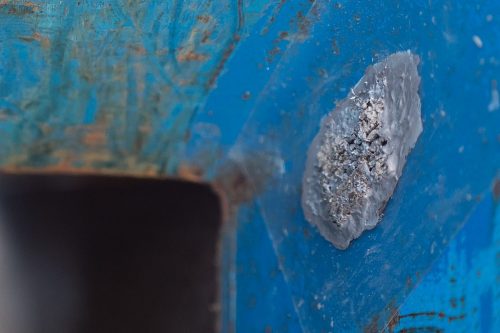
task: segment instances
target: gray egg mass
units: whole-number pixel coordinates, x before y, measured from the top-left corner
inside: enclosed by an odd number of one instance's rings
[[[322,120],[320,130],[310,146],[303,180],[302,205],[306,219],[318,228],[321,234],[339,249],[346,249],[352,240],[359,237],[364,230],[375,228],[380,220],[384,209],[394,190],[406,162],[406,157],[414,146],[422,130],[421,107],[418,91],[420,80],[417,69],[419,58],[408,51],[393,54],[384,60],[367,68],[365,74],[345,99],[339,102],[334,110]]]

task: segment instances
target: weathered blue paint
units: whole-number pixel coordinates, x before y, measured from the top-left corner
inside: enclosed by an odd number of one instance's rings
[[[444,253],[433,265],[430,271],[410,294],[396,315],[393,328],[397,331],[415,329],[432,328],[434,333],[440,330],[447,332],[497,332],[500,327],[500,283],[498,279],[500,272],[500,261],[498,255],[500,248],[500,207],[493,199],[491,195],[487,195],[485,199],[481,202],[474,213],[460,232],[450,244]]]
[[[496,83],[499,79],[500,3],[493,1],[442,2],[416,1],[216,1],[76,1],[0,1],[0,164],[4,170],[41,170],[170,175],[182,164],[200,167],[209,182],[230,159],[238,162],[249,186],[262,189],[257,198],[240,210],[239,223],[226,225],[222,305],[223,331],[313,332],[379,330],[389,323],[395,331],[428,324],[447,331],[499,331],[497,296],[493,282],[497,273],[489,258],[497,251],[495,244],[484,237],[491,232],[488,215],[494,206],[487,194],[500,165],[500,111],[495,108]],[[394,52],[409,49],[421,57],[421,93],[424,129],[380,225],[353,243],[346,252],[336,250],[305,222],[300,206],[300,186],[307,148],[318,128],[321,117],[334,108],[336,100],[344,98],[369,65]],[[449,321],[450,316],[461,316],[457,309],[444,306],[455,292],[472,300],[461,308],[467,317]],[[477,213],[457,237],[456,233],[481,200]],[[479,264],[487,266],[473,283],[469,282]],[[433,312],[434,316],[401,317],[411,312]],[[266,156],[255,163],[247,156]],[[460,266],[451,274],[449,261]],[[458,282],[448,283],[453,274]]]
[[[0,164],[9,169],[40,168],[67,170],[74,169],[154,175],[174,173],[194,114],[200,108],[240,38],[249,29],[269,5],[261,0],[243,4],[243,1],[202,2],[196,1],[90,1],[66,2],[50,1],[0,1],[0,71],[0,89],[2,136],[10,138],[0,145]]]
[[[235,160],[249,152],[260,151],[275,157],[277,166],[272,185],[257,199],[304,331],[331,330],[343,331],[382,328],[411,290],[407,286],[408,279],[417,280],[440,255],[487,190],[500,165],[500,144],[498,140],[500,113],[487,110],[492,98],[492,86],[500,74],[496,58],[500,50],[495,41],[500,29],[496,21],[488,21],[487,15],[498,11],[498,4],[450,3],[435,5],[420,1],[405,3],[379,1],[360,4],[320,2],[305,17],[311,24],[307,38],[290,43],[263,89],[257,92],[254,99],[248,100],[250,113],[232,151]],[[334,107],[334,101],[345,97],[349,88],[360,78],[365,67],[393,52],[410,49],[421,57],[421,90],[424,131],[407,164],[404,174],[379,226],[355,242],[346,252],[337,251],[304,221],[299,203],[300,185],[306,150],[319,125],[320,118]],[[255,75],[245,77],[246,81],[234,88],[219,85],[218,89],[227,92],[239,91],[220,100],[214,115],[227,107],[233,110],[233,102],[257,78],[259,67],[255,65]],[[243,160],[242,167],[251,179],[258,179],[253,167],[246,167]],[[473,35],[480,35],[484,45],[480,48],[473,41]],[[229,62],[227,76],[233,70],[239,73],[239,69]],[[262,46],[253,49],[265,49],[266,41],[260,38]]]

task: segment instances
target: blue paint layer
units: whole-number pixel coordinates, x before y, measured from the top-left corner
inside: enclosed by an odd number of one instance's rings
[[[446,332],[498,332],[500,328],[500,304],[498,300],[500,282],[497,278],[500,269],[497,254],[500,249],[500,221],[498,217],[499,207],[494,207],[492,198],[489,194],[478,207],[457,236],[449,245],[442,255],[433,265],[427,274],[420,283],[409,295],[406,301],[399,310],[394,320],[398,324],[394,326],[394,331],[408,330],[429,327]],[[479,238],[487,239],[487,244],[483,241],[478,242]]]

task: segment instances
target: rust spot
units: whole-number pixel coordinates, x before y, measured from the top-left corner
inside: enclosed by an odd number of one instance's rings
[[[413,284],[412,280],[410,276],[408,276],[406,280],[406,286],[408,289],[412,289],[411,288]]]
[[[457,306],[457,299],[455,298],[451,298],[450,300],[450,304],[452,308],[456,308]]]
[[[207,55],[198,53],[192,50],[191,50],[184,53],[181,53],[177,55],[177,60],[180,62],[201,61],[203,61],[207,59],[208,57]]]
[[[379,320],[379,316],[377,315],[375,315],[371,320],[369,324],[364,328],[363,332],[366,333],[375,333],[379,332],[378,326]]]
[[[136,54],[141,55],[146,55],[146,49],[141,45],[131,45],[128,47],[136,53]]]
[[[198,15],[197,18],[198,21],[205,24],[209,22],[211,20],[211,16],[209,15]]]
[[[240,36],[237,34],[235,34],[230,42],[224,51],[222,56],[219,62],[210,76],[206,88],[208,89],[212,87],[215,82],[222,71],[222,68],[223,70],[225,64],[233,52],[236,46],[240,39]]]
[[[244,24],[243,4],[243,0],[237,0],[238,19],[238,31],[241,30]]]
[[[418,312],[402,315],[399,316],[400,319],[407,318],[411,318],[413,319],[417,317],[426,316],[432,317],[436,316],[436,312],[432,311],[427,311],[429,312]]]
[[[201,42],[203,44],[207,43],[211,36],[212,32],[212,31],[205,30],[204,32],[203,30]]]
[[[432,326],[421,326],[423,327],[418,327],[406,328],[399,330],[399,333],[443,333],[444,331],[443,329]]]
[[[279,38],[282,40],[286,39],[289,35],[289,33],[285,31],[283,31],[279,33]]]
[[[304,38],[309,34],[309,31],[311,23],[307,18],[307,17],[303,15],[302,11],[299,11],[297,14],[297,23],[299,32],[303,39]]]
[[[452,316],[448,317],[448,319],[451,323],[451,321],[459,320],[463,320],[466,316],[466,314],[462,314],[457,316]]]
[[[33,14],[39,11],[40,7],[39,5],[29,1],[25,2],[21,1],[16,1],[0,0],[0,13],[4,12],[11,15],[22,15]]]
[[[274,61],[275,56],[281,52],[281,49],[277,46],[275,47],[269,51],[268,52],[268,58],[267,56],[266,61],[270,63]]]
[[[36,41],[41,43],[42,48],[46,48],[50,47],[50,40],[46,37],[37,32],[36,32],[29,36],[19,36],[18,38],[26,42],[32,42]]]
[[[334,55],[339,55],[340,53],[340,49],[339,49],[337,41],[334,39],[332,42],[332,51]]]
[[[245,100],[249,100],[251,96],[251,95],[250,91],[245,91],[242,95],[242,99]]]
[[[267,33],[268,32],[270,27],[275,21],[280,12],[281,12],[282,8],[286,2],[286,0],[280,0],[280,1],[276,6],[271,16],[266,25],[262,30],[261,34],[263,35]]]
[[[234,217],[240,204],[249,202],[257,195],[263,191],[270,181],[273,173],[273,166],[266,154],[262,153],[251,153],[244,156],[239,162],[229,161],[221,167],[218,171],[213,185],[216,192],[220,195],[223,208],[222,209],[225,220],[229,219]]]
[[[94,147],[99,146],[103,146],[105,145],[107,141],[106,128],[105,126],[100,126],[96,125],[94,126],[86,126],[86,127],[82,136],[82,143],[87,146],[91,146]]]
[[[387,325],[387,329],[388,329],[390,333],[394,332],[399,323],[399,320],[400,318],[398,309],[391,303],[390,308],[391,314],[390,319]]]
[[[190,165],[182,164],[178,167],[177,171],[177,175],[182,179],[193,182],[201,182],[203,177],[203,171],[200,167]]]

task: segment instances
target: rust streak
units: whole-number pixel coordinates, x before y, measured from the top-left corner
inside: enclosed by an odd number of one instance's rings
[[[6,0],[0,0],[0,10],[5,10],[9,14],[16,15],[20,15],[33,14],[39,11],[41,7],[37,4],[29,1],[25,2],[19,1],[14,1],[14,2]]]
[[[208,58],[207,55],[194,52],[195,51],[191,50],[190,51],[183,53],[177,55],[177,61],[182,62],[199,61],[203,61],[207,59]]]
[[[235,34],[230,42],[224,51],[222,57],[216,67],[212,74],[211,74],[206,87],[207,89],[211,88],[219,76],[226,63],[233,52],[236,46],[240,39],[240,36],[237,34]]]

